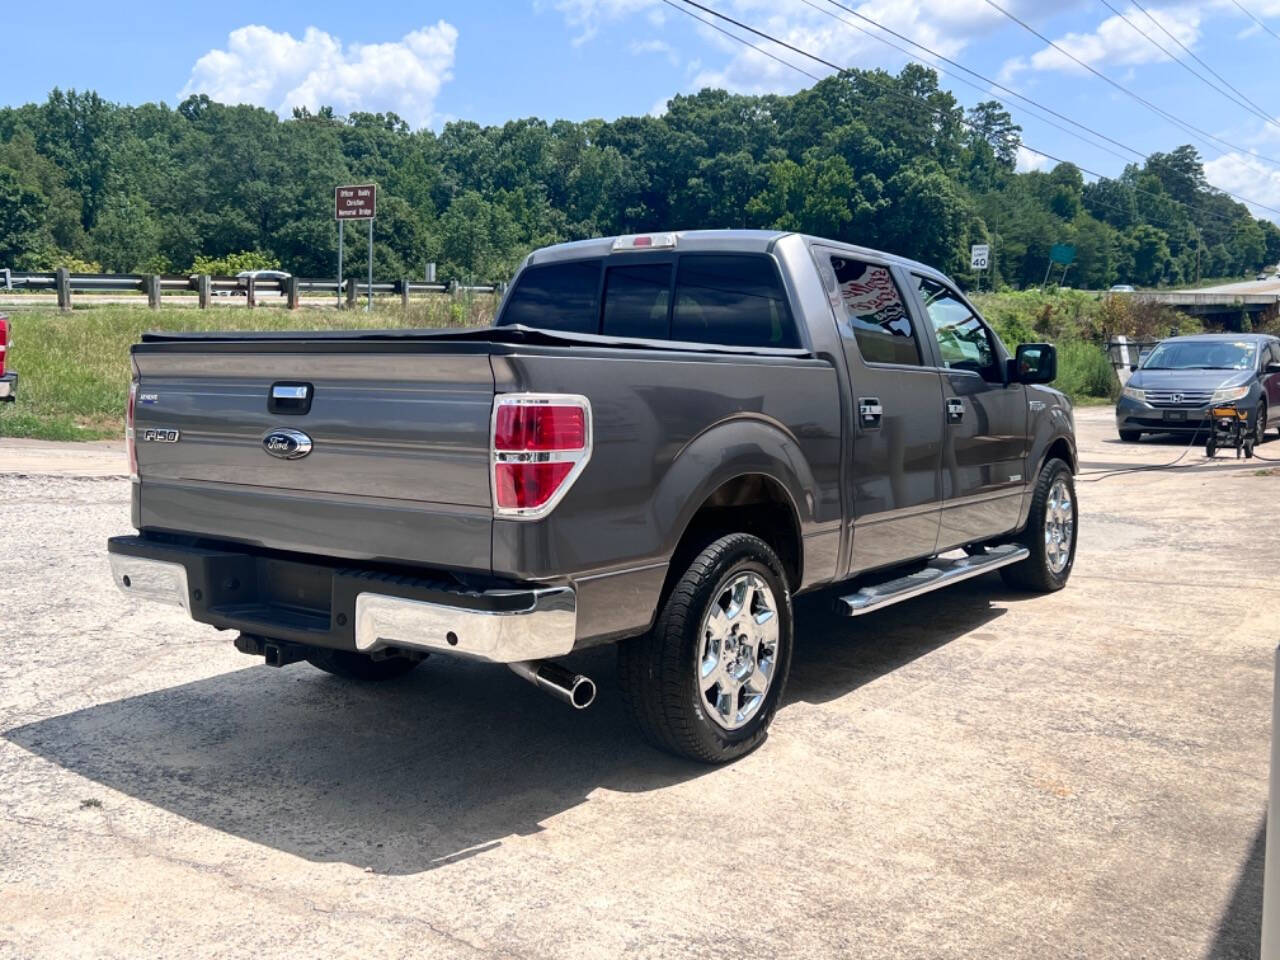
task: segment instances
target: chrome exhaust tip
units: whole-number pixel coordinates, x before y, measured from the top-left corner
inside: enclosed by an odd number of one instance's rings
[[[535,686],[578,710],[582,710],[592,705],[597,695],[596,683],[588,677],[574,673],[557,664],[546,661],[518,661],[507,664],[512,671]]]

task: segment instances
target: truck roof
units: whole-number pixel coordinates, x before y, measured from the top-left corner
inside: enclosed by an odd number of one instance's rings
[[[807,243],[818,243],[848,252],[852,255],[890,261],[912,271],[922,272],[941,277],[941,273],[934,267],[883,251],[804,234],[796,234],[786,231],[746,229],[712,229],[708,230],[652,231],[653,235],[675,233],[677,252],[741,252],[768,253],[781,238],[797,235]],[[611,236],[557,244],[535,250],[526,258],[525,265],[607,256],[614,252],[613,247],[618,237]]]

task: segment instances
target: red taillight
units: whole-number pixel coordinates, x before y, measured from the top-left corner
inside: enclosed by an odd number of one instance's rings
[[[8,351],[12,341],[12,330],[11,323],[8,317],[4,316],[0,316],[0,376],[4,376]]]
[[[500,452],[578,450],[585,446],[586,428],[585,410],[581,407],[569,405],[551,405],[539,406],[514,403],[506,403],[498,407],[494,430],[494,449]]]
[[[570,473],[574,465],[567,462],[544,462],[540,463],[498,463],[495,467],[496,500],[499,506],[506,509],[535,509],[546,505]]]
[[[136,380],[131,382],[127,401],[125,437],[129,463],[130,477],[134,480],[138,480],[138,470],[135,433],[135,412],[138,384]]]
[[[591,451],[591,427],[590,404],[584,396],[524,394],[504,394],[496,397],[491,440],[492,482],[495,511],[498,515],[528,518],[543,516],[559,502],[585,466]]]

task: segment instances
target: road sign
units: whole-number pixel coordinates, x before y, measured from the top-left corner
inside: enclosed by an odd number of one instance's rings
[[[971,269],[978,270],[983,270],[988,269],[989,263],[989,245],[985,244],[976,244],[971,246]]]
[[[349,220],[376,219],[376,184],[365,184],[367,185],[342,186],[335,188],[335,218],[340,221]]]
[[[1076,249],[1074,245],[1068,244],[1054,244],[1051,248],[1050,256],[1051,262],[1063,265],[1069,265],[1074,261],[1076,253]]]
[[[376,217],[376,202],[377,188],[375,184],[343,186],[335,187],[335,218],[338,223],[339,236],[338,251],[338,280],[340,297],[343,278],[343,227],[346,220],[366,220],[368,224],[368,282],[367,293],[368,297],[366,310],[371,310],[372,302],[373,238],[373,222]]]

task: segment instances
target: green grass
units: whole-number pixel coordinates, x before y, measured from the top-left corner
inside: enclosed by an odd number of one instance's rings
[[[1116,373],[1104,349],[1099,345],[1089,342],[1076,340],[1058,343],[1058,376],[1054,385],[1077,401],[1093,399],[1104,401],[1115,400],[1119,393],[1120,386]]]
[[[3,308],[14,322],[10,366],[21,376],[17,402],[0,405],[0,436],[64,440],[90,440],[120,437],[130,375],[129,348],[145,331],[258,330],[330,330],[368,328],[435,328],[486,323],[494,310],[491,296],[452,301],[444,297],[412,303],[407,313],[397,304],[376,304],[372,314],[303,308],[292,312],[275,308],[250,310],[231,306],[203,311],[185,307],[157,310],[128,306],[97,306],[64,314],[54,309]]]

